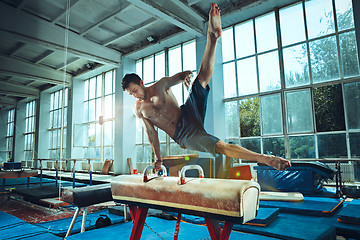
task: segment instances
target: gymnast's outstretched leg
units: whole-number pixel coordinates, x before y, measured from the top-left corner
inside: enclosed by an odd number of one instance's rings
[[[290,161],[287,160],[282,158],[271,155],[258,154],[242,147],[237,145],[225,143],[224,141],[220,140],[219,140],[216,145],[216,150],[215,148],[216,153],[224,154],[225,155],[229,157],[242,159],[249,160],[253,160],[273,167],[278,170],[285,170],[292,166],[291,165]]]
[[[209,19],[207,35],[207,41],[206,46],[201,65],[198,76],[198,79],[201,85],[205,88],[208,84],[210,80],[214,70],[215,55],[216,47],[217,40],[221,37],[222,28],[221,27],[221,23],[220,10],[217,4],[213,3],[211,5],[211,9],[209,13]]]

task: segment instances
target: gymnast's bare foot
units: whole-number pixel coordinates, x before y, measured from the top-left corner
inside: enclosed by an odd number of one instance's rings
[[[211,9],[209,13],[208,34],[209,33],[212,38],[217,39],[222,36],[221,35],[222,30],[221,25],[220,9],[216,3],[212,3],[211,5]]]
[[[291,162],[288,160],[278,157],[276,157],[272,155],[264,155],[265,157],[265,161],[263,163],[267,164],[268,166],[272,166],[274,168],[278,170],[286,170],[291,167]]]

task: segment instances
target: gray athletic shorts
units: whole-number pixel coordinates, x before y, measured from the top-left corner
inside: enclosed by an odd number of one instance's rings
[[[207,98],[211,87],[207,86],[205,90],[200,84],[197,78],[196,78],[193,84],[188,98],[185,103],[181,107],[181,115],[177,124],[173,140],[183,148],[190,149],[197,151],[204,152],[209,152],[214,156],[216,155],[215,150],[216,145],[219,140],[220,139],[207,133],[204,128],[204,120],[206,112]]]

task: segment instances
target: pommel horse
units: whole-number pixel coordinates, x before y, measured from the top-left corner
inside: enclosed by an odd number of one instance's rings
[[[204,217],[212,240],[228,240],[234,223],[242,224],[256,217],[259,204],[259,198],[260,188],[259,184],[251,180],[236,180],[203,178],[203,172],[200,166],[194,165],[189,165],[182,168],[180,179],[176,177],[166,177],[166,170],[163,166],[163,176],[149,179],[148,172],[155,167],[150,166],[145,169],[143,176],[137,175],[122,175],[115,178],[111,181],[111,190],[114,201],[119,203],[128,204],[132,218],[134,222],[131,235],[130,240],[140,240],[147,213],[149,208],[153,208],[168,211],[177,212],[179,215],[177,224],[180,222],[181,213]],[[185,172],[190,169],[197,169],[201,178],[185,178]],[[222,230],[218,220],[226,221]],[[175,232],[175,240],[177,237],[178,225],[177,226]]]

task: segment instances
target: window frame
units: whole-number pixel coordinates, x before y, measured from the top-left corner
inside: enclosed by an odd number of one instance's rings
[[[223,65],[233,62],[235,62],[235,82],[238,95],[222,99],[224,103],[236,102],[238,107],[241,100],[251,99],[256,97],[261,98],[269,95],[280,94],[281,98],[282,123],[283,133],[272,136],[275,137],[284,137],[286,157],[290,157],[289,137],[315,135],[315,147],[316,154],[315,158],[319,158],[318,149],[318,145],[317,134],[332,134],[332,132],[318,133],[316,130],[314,102],[314,96],[313,92],[315,88],[324,86],[341,84],[343,95],[343,104],[346,104],[344,92],[344,84],[360,81],[360,74],[349,77],[343,77],[342,61],[340,51],[340,46],[339,35],[346,33],[350,33],[355,31],[355,26],[346,29],[338,30],[337,16],[334,12],[333,17],[335,24],[335,32],[311,39],[308,38],[306,22],[304,23],[305,33],[305,40],[282,46],[281,38],[280,13],[281,9],[297,4],[301,4],[304,17],[306,20],[305,5],[305,1],[303,0],[288,5],[281,8],[270,11],[275,12],[276,28],[277,32],[279,60],[281,86],[280,89],[273,90],[262,92],[260,90],[258,56],[264,53],[258,53],[256,49],[256,32],[254,37],[255,45],[255,54],[248,55],[237,58],[237,51],[235,30],[237,26],[253,20],[253,27],[255,24],[255,20],[258,16],[250,18],[226,28],[222,31],[228,30],[232,32],[233,42],[234,59],[223,61]],[[339,78],[328,81],[323,81],[314,83],[311,70],[310,51],[309,44],[314,41],[324,39],[332,36],[336,37],[337,59],[339,70]],[[289,133],[287,123],[286,93],[291,92],[303,91],[305,90],[310,91],[312,117],[313,125],[313,129],[306,132],[296,133]],[[296,86],[285,86],[285,76],[284,67],[283,50],[299,45],[306,44],[307,54],[307,60],[310,83]],[[258,92],[249,94],[241,95],[239,94],[238,66],[237,62],[255,56],[256,58],[257,78]],[[225,136],[227,142],[233,141],[238,142],[241,146],[241,140],[257,138],[261,139],[261,153],[264,153],[263,144],[263,138],[272,137],[268,135],[264,135],[261,128],[261,136],[241,137],[241,127],[239,122],[239,138],[229,137]],[[349,130],[347,126],[347,121],[345,118],[346,131],[336,131],[336,133],[341,134],[345,133],[348,137],[349,132],[360,132],[360,130]],[[349,142],[349,138],[347,137],[347,157],[351,158]],[[335,0],[332,0],[332,11],[335,12]],[[262,110],[260,105],[260,121],[262,118]],[[344,107],[345,117],[347,116],[346,107]],[[357,55],[358,60],[360,57],[358,48]],[[259,127],[263,128],[261,122]],[[255,28],[252,29],[255,33]],[[263,15],[270,13],[268,12]]]

